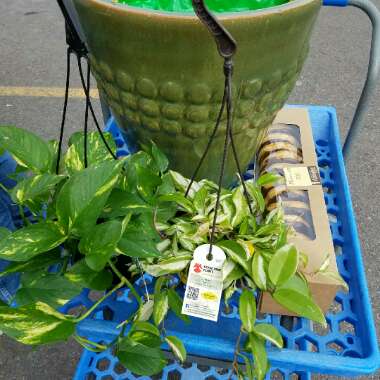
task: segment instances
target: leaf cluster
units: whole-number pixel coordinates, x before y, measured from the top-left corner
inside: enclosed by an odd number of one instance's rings
[[[217,185],[209,180],[195,181],[185,197],[190,181],[178,173],[168,169],[168,160],[154,144],[147,149],[118,160],[111,158],[97,133],[88,134],[88,167],[84,163],[84,135],[79,133],[72,136],[58,173],[55,172],[57,157],[57,143],[45,141],[30,132],[13,127],[0,127],[0,148],[9,151],[18,163],[18,183],[13,189],[8,189],[14,203],[29,209],[33,215],[32,223],[25,221],[24,227],[12,233],[0,228],[0,258],[10,261],[10,265],[0,276],[21,272],[21,283],[14,299],[18,306],[14,309],[6,305],[0,306],[0,330],[22,343],[36,345],[64,340],[73,335],[85,348],[102,351],[108,347],[75,335],[75,324],[88,317],[102,301],[121,288],[128,287],[139,304],[134,314],[121,325],[120,335],[114,342],[119,360],[133,372],[139,375],[150,375],[160,372],[167,363],[161,347],[170,349],[181,362],[186,359],[186,348],[177,337],[166,335],[164,322],[169,310],[188,324],[191,319],[181,314],[182,300],[177,291],[186,281],[188,267],[196,247],[209,242],[216,207]],[[274,175],[266,174],[256,181],[250,180],[245,182],[248,195],[241,184],[232,189],[222,189],[220,206],[216,223],[216,243],[228,255],[223,270],[224,299],[227,306],[233,294],[240,294],[239,310],[242,322],[242,333],[247,335],[248,339],[244,349],[255,357],[255,364],[238,346],[237,355],[246,361],[246,377],[262,379],[268,368],[264,341],[268,340],[282,348],[282,338],[272,325],[256,324],[256,307],[255,290],[269,291],[279,304],[300,315],[325,324],[324,316],[312,299],[306,280],[302,273],[304,258],[294,246],[288,243],[288,230],[279,209],[266,213],[261,187],[276,180]],[[105,291],[104,297],[83,313],[72,317],[56,311],[84,288]],[[156,278],[154,292],[142,297],[133,285],[133,279],[141,274],[141,270]],[[117,150],[111,136],[105,136],[112,149]],[[176,275],[181,281],[171,281]]]

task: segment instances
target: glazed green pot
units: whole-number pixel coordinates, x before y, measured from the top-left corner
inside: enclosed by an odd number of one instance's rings
[[[98,87],[116,118],[119,125],[127,132],[130,142],[140,145],[148,144],[152,140],[168,155],[171,168],[187,176],[191,176],[204,150],[216,120],[224,89],[223,62],[217,52],[215,44],[206,28],[194,15],[153,11],[115,4],[107,0],[74,0],[91,54],[92,71],[97,81]],[[241,165],[244,169],[254,156],[262,136],[287,99],[294,86],[307,55],[311,31],[321,5],[321,0],[294,0],[286,4],[264,10],[219,14],[219,18],[237,41],[238,49],[235,60],[234,82],[235,107],[233,133]],[[219,173],[226,125],[224,121],[197,178],[217,179]],[[224,184],[232,183],[237,168],[230,152],[228,159]]]

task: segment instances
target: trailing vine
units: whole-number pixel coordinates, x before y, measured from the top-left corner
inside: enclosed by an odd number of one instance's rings
[[[46,142],[28,131],[12,127],[0,127],[0,147],[10,152],[18,164],[16,186],[8,191],[14,203],[31,211],[34,218],[25,221],[24,226],[15,232],[0,228],[0,258],[12,262],[0,276],[21,273],[20,286],[13,300],[17,306],[0,304],[0,330],[21,343],[38,345],[66,340],[71,336],[86,349],[99,352],[114,346],[117,357],[128,369],[139,375],[152,375],[160,372],[168,362],[161,348],[165,342],[179,361],[186,361],[185,344],[176,337],[167,335],[165,320],[170,311],[187,323],[192,322],[189,317],[181,314],[183,289],[194,250],[200,245],[209,243],[217,196],[218,185],[206,179],[193,183],[188,193],[189,179],[168,169],[168,160],[154,144],[145,150],[115,161],[108,153],[98,134],[89,132],[86,143],[88,147],[87,168],[84,162],[84,136],[80,132],[72,135],[62,163],[56,173],[56,142]],[[214,242],[226,253],[227,259],[223,268],[223,298],[227,309],[233,296],[238,296],[241,327],[238,333],[232,371],[240,378],[263,379],[269,367],[265,342],[269,341],[280,349],[284,346],[281,335],[273,326],[256,322],[256,294],[261,291],[270,292],[275,301],[293,312],[322,324],[326,323],[323,314],[313,300],[304,275],[305,257],[287,240],[291,232],[284,222],[281,209],[266,212],[261,187],[279,179],[271,174],[265,174],[256,181],[250,180],[244,182],[251,202],[247,205],[241,181],[233,189],[222,189],[215,231]],[[120,334],[109,344],[93,342],[75,333],[76,325],[100,309],[102,301],[127,288],[136,300],[136,309],[118,326]],[[75,315],[65,315],[58,310],[81,292],[83,288],[104,291],[103,296],[88,309]],[[155,278],[152,295],[146,286],[142,297],[133,283],[144,272]],[[115,153],[116,147],[110,135],[106,135],[108,144]]]

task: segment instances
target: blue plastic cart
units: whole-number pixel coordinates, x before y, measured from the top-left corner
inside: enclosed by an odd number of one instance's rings
[[[280,316],[266,315],[261,321],[274,324],[281,332],[286,343],[286,349],[282,350],[271,349],[269,355],[273,368],[268,378],[281,379],[309,379],[311,373],[319,373],[350,376],[374,373],[380,367],[380,358],[357,232],[339,137],[339,131],[335,109],[330,107],[308,106],[323,184],[325,191],[325,199],[340,273],[349,285],[350,289],[349,293],[339,292],[330,313],[327,316],[328,328],[324,329],[307,320],[297,318],[291,331],[282,325]],[[156,379],[228,379],[230,375],[228,367],[233,356],[236,336],[240,324],[236,305],[228,315],[221,312],[218,324],[194,318],[190,325],[186,325],[174,316],[170,314],[167,324],[168,333],[176,335],[184,340],[189,356],[194,360],[182,366],[174,361],[159,375],[151,378]],[[79,328],[79,333],[95,341],[110,341],[118,334],[117,325],[129,316],[136,306],[133,297],[129,297],[129,290],[124,290],[105,302],[91,318],[83,322]],[[121,366],[110,351],[99,354],[84,350],[74,380],[95,379],[149,379],[146,377],[136,377]],[[112,118],[107,127],[113,134],[119,146],[119,152],[125,154],[127,150],[120,132]],[[85,291],[81,296],[66,306],[65,312],[81,304],[90,305],[89,293]],[[146,276],[146,282],[150,282],[151,278]]]
[[[360,247],[343,159],[343,154],[347,157],[353,140],[363,122],[380,68],[380,18],[378,10],[371,2],[364,0],[324,0],[325,6],[345,6],[350,5],[361,9],[369,16],[373,27],[370,59],[366,82],[350,129],[342,150],[339,135],[339,129],[335,109],[330,107],[308,106],[323,184],[325,191],[325,199],[340,273],[349,285],[350,293],[338,292],[333,307],[327,316],[328,328],[322,329],[309,321],[298,318],[291,328],[286,328],[279,316],[267,315],[263,318],[263,322],[274,324],[281,332],[286,343],[286,349],[279,351],[272,348],[268,356],[273,367],[267,379],[311,379],[311,373],[319,373],[346,376],[363,375],[373,373],[380,367],[380,357],[363,265]],[[160,374],[151,378],[158,379],[194,379],[205,380],[230,378],[230,371],[228,367],[233,356],[236,333],[240,323],[236,306],[230,314],[221,313],[218,324],[196,319],[188,327],[172,315],[166,326],[170,326],[169,332],[182,338],[193,362],[183,365],[173,362]],[[129,315],[135,306],[127,290],[107,301],[91,319],[86,321],[79,327],[80,333],[94,340],[103,341],[111,339],[118,333],[115,327]],[[88,351],[84,351],[74,380],[93,379],[146,379],[146,377],[136,377],[120,365],[111,352],[96,354]],[[111,117],[107,127],[113,134],[120,147],[120,154],[127,154],[127,149],[115,123]],[[88,294],[84,293],[80,302],[89,304]],[[76,305],[74,301],[68,308]]]

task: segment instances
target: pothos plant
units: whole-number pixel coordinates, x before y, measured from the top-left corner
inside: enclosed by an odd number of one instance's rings
[[[0,129],[0,147],[10,152],[19,165],[14,176],[18,183],[13,189],[6,189],[22,214],[25,207],[33,214],[32,220],[24,219],[24,226],[14,232],[1,228],[0,233],[0,258],[12,262],[0,276],[21,273],[20,285],[11,306],[3,303],[0,307],[0,330],[21,343],[35,345],[63,341],[72,336],[88,350],[103,351],[114,345],[117,357],[126,368],[139,375],[158,374],[167,363],[161,347],[165,342],[179,360],[186,361],[186,347],[176,336],[167,336],[164,323],[169,311],[189,323],[189,317],[181,314],[182,299],[178,291],[186,281],[189,264],[196,246],[208,243],[216,203],[217,185],[208,180],[193,183],[189,195],[184,196],[190,181],[178,173],[168,170],[168,160],[154,144],[143,151],[115,160],[109,155],[98,133],[89,133],[87,137],[88,155],[86,168],[84,162],[84,134],[73,134],[57,174],[57,141],[46,142],[29,131],[3,125]],[[253,213],[250,213],[241,183],[232,189],[223,189],[217,220],[215,242],[228,255],[223,270],[224,302],[227,309],[233,295],[238,295],[241,328],[238,332],[233,370],[239,378],[263,379],[269,367],[266,351],[266,340],[281,349],[284,345],[281,335],[272,325],[256,322],[256,304],[255,291],[268,291],[279,304],[300,315],[322,324],[326,323],[323,314],[313,300],[303,273],[307,258],[288,242],[289,229],[283,221],[281,209],[266,212],[261,187],[278,179],[271,174],[265,174],[256,181],[245,181]],[[137,308],[120,326],[120,335],[109,344],[92,342],[76,333],[76,325],[94,312],[105,299],[126,287],[137,301]],[[66,315],[58,310],[79,293],[83,288],[104,291],[104,295],[89,308],[74,315]],[[135,288],[133,279],[145,272],[156,279],[154,290],[143,295]],[[116,147],[110,135],[105,136],[112,149]]]

